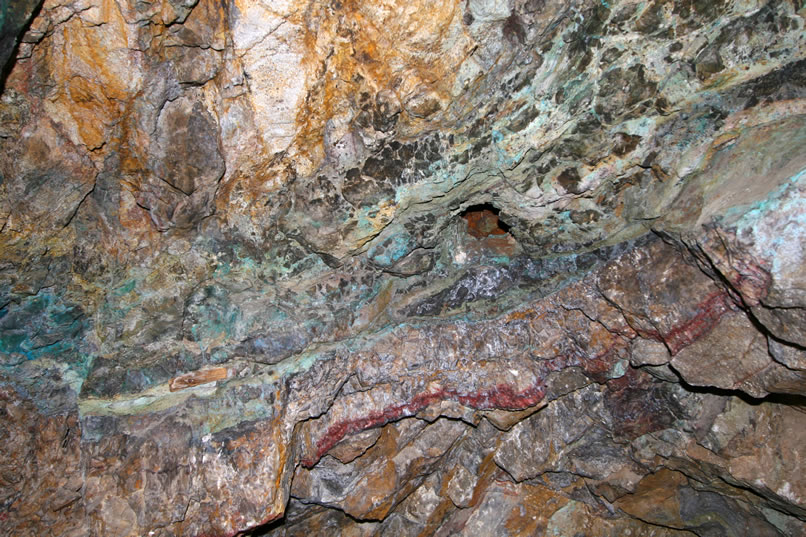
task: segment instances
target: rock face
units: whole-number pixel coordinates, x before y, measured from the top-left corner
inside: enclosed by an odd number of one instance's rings
[[[355,536],[806,536],[806,7],[801,0],[471,0],[431,1],[215,0],[17,1],[0,10],[0,61],[6,65],[0,97],[0,440],[0,535],[109,537],[350,535]]]

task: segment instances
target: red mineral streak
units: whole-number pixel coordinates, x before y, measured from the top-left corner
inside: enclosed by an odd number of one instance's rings
[[[665,343],[673,356],[709,332],[716,325],[723,315],[735,309],[735,305],[728,294],[723,291],[718,291],[711,294],[702,302],[698,306],[696,315],[687,321],[671,328],[668,332],[662,333],[656,330],[649,330],[635,329],[640,336]]]
[[[609,375],[617,355],[615,352],[617,345],[615,345],[602,355],[589,360],[584,360],[577,366],[581,367],[588,377],[599,383],[604,383],[609,379]]]
[[[372,412],[362,417],[351,420],[346,420],[333,425],[317,443],[317,449],[314,456],[303,459],[302,464],[309,468],[316,464],[321,458],[326,453],[346,436],[369,428],[383,425],[414,414],[432,404],[447,400],[456,401],[466,406],[480,410],[500,409],[505,410],[522,410],[536,405],[542,401],[546,395],[543,383],[541,381],[526,390],[518,391],[510,385],[499,384],[490,389],[477,392],[461,393],[455,390],[447,389],[418,394],[408,403],[388,407],[383,410]],[[550,373],[560,371],[569,367],[581,367],[595,379],[607,380],[601,374],[610,370],[617,349],[627,344],[619,340],[592,358],[575,355],[564,355],[541,361],[539,365],[543,371],[543,379]]]
[[[372,412],[363,417],[351,420],[346,420],[333,425],[317,443],[317,449],[314,456],[303,459],[302,464],[308,468],[313,467],[321,458],[327,452],[346,436],[373,427],[383,425],[414,414],[432,404],[446,400],[452,400],[479,410],[499,409],[514,410],[522,410],[538,404],[546,396],[543,387],[539,384],[518,392],[512,387],[502,383],[490,389],[474,393],[460,393],[455,390],[446,389],[418,394],[410,402],[388,407],[381,411]]]
[[[539,365],[542,370],[542,378],[545,378],[549,373],[561,371],[570,367],[579,367],[592,378],[598,382],[605,382],[609,378],[603,375],[610,371],[616,358],[618,358],[618,350],[626,348],[629,341],[620,337],[600,352],[592,356],[588,356],[581,352],[567,355],[559,355],[549,359],[541,360]]]
[[[750,307],[758,306],[766,296],[772,281],[772,277],[768,270],[759,264],[740,261],[738,261],[737,274],[731,281],[731,285],[741,293],[743,301]]]
[[[757,259],[742,251],[742,248],[734,247],[735,252],[727,251],[723,234],[727,235],[730,242],[736,242],[736,237],[734,233],[716,230],[715,236],[711,235],[711,241],[717,241],[717,246],[701,248],[708,262],[712,264],[714,268],[726,278],[731,287],[737,291],[745,305],[752,307],[758,306],[768,293],[772,282],[772,276],[769,269],[770,263],[766,261]]]
[[[546,396],[544,385],[542,381],[519,393],[510,385],[500,384],[491,389],[473,393],[462,393],[448,389],[419,394],[407,403],[391,406],[383,410],[372,412],[362,417],[337,423],[329,428],[316,444],[317,448],[315,454],[302,460],[303,467],[311,468],[333,447],[347,435],[414,415],[431,404],[445,400],[453,400],[480,410],[498,409],[521,410],[538,404]],[[640,336],[666,342],[673,355],[709,332],[724,315],[736,307],[727,292],[719,291],[713,293],[697,306],[697,315],[663,334],[657,331],[637,331]],[[591,357],[576,355],[563,355],[539,362],[546,375],[570,367],[580,367],[597,382],[607,381],[605,374],[610,371],[619,349],[626,346],[626,340],[617,337],[614,342],[599,353]]]

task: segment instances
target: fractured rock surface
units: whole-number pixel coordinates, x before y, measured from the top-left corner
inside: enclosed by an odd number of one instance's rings
[[[440,536],[623,535],[654,536],[800,536],[806,534],[806,59],[806,6],[801,0],[474,0],[430,1],[212,0],[20,1],[0,10],[2,83],[0,98],[0,426],[0,535],[85,537],[266,535]]]

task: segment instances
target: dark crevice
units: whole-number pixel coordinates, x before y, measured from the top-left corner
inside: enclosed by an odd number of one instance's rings
[[[10,55],[6,61],[0,68],[0,95],[5,91],[5,85],[8,77],[16,64],[16,59],[18,55],[20,46],[22,42],[21,39],[30,28],[33,22],[40,14],[44,1],[39,0],[33,10],[27,21],[20,29],[15,39],[15,44]],[[2,26],[0,28],[4,33],[12,29]]]
[[[72,222],[75,218],[84,202],[94,193],[95,189],[95,183],[93,183],[93,187],[89,190],[79,202],[65,223],[61,228],[64,229],[68,227]]]
[[[766,403],[778,404],[797,407],[806,409],[806,396],[797,394],[773,393],[761,398],[757,398],[739,390],[734,390],[708,386],[698,386],[692,385],[685,381],[675,369],[670,365],[671,370],[680,377],[679,383],[683,388],[691,393],[717,395],[723,397],[737,397],[749,405],[757,406]]]
[[[238,534],[244,537],[259,537],[267,535],[274,530],[281,528],[285,525],[286,521],[284,516],[276,520],[260,525]]]

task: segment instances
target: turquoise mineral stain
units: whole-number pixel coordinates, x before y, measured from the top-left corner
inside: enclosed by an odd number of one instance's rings
[[[756,239],[757,245],[763,248],[764,255],[772,260],[772,274],[780,274],[788,260],[780,252],[786,250],[793,238],[786,235],[786,227],[793,227],[801,228],[806,227],[806,201],[797,191],[799,186],[806,182],[806,170],[802,170],[770,193],[766,198],[750,206],[734,208],[728,211],[726,215],[729,219],[738,217],[736,225],[740,233],[744,229],[753,230],[752,234]],[[770,214],[781,215],[789,215],[788,219],[782,221],[773,229],[768,229],[765,224],[765,216]],[[788,222],[784,229],[779,226],[782,222]]]
[[[0,352],[8,354],[13,353],[21,354],[28,360],[34,360],[47,355],[55,356],[74,349],[76,344],[75,338],[83,333],[87,327],[87,322],[80,310],[66,304],[51,291],[44,291],[23,301],[17,306],[8,309],[3,318],[5,326],[0,326]],[[26,319],[25,326],[16,326],[10,323],[10,315],[15,315]]]
[[[382,243],[374,246],[368,252],[370,259],[378,265],[387,267],[392,265],[405,256],[416,246],[411,236],[403,232],[394,235]]]
[[[119,287],[113,290],[111,294],[115,297],[121,297],[129,293],[135,289],[137,283],[135,279],[131,279]]]

